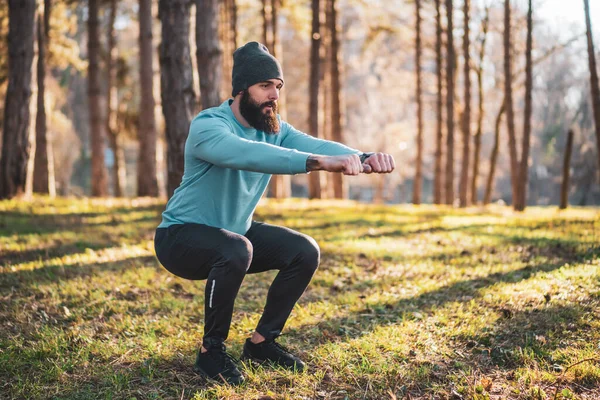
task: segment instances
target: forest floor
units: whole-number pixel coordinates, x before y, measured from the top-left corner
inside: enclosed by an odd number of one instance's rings
[[[600,399],[600,209],[528,208],[525,213],[515,213],[505,207],[454,209],[430,206],[376,206],[347,202],[292,200],[263,202],[257,211],[256,219],[297,229],[316,238],[322,250],[321,266],[293,312],[280,342],[302,356],[309,368],[303,373],[241,365],[247,380],[240,388],[205,381],[191,370],[202,335],[204,284],[174,277],[160,266],[153,253],[153,235],[165,202],[147,199],[109,200],[37,198],[31,201],[2,201],[0,209],[0,398],[5,399],[533,399]],[[239,358],[243,344],[257,322],[274,272],[246,276],[236,303],[227,349]]]

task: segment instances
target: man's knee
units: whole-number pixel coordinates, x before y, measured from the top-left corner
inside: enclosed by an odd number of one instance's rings
[[[305,267],[313,272],[317,269],[320,261],[320,249],[316,241],[312,237],[304,235],[298,246],[298,257],[302,262]]]
[[[224,257],[226,260],[227,264],[237,272],[245,274],[252,261],[253,249],[252,245],[249,240],[244,237],[240,237],[230,243],[228,243],[224,249]]]

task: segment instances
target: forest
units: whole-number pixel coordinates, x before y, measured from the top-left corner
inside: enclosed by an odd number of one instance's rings
[[[0,95],[2,99],[2,198],[34,193],[65,196],[169,196],[182,178],[182,149],[191,119],[201,110],[218,104],[230,96],[232,52],[250,39],[265,43],[286,70],[286,87],[282,92],[280,116],[302,131],[368,151],[383,151],[392,154],[403,168],[386,177],[345,179],[340,176],[273,176],[268,195],[272,197],[345,198],[378,203],[427,203],[463,206],[500,202],[521,210],[527,205],[592,205],[600,202],[598,134],[600,107],[595,48],[588,2],[582,2],[581,25],[557,28],[536,16],[535,2],[508,2],[388,1],[374,6],[365,1],[229,1],[183,2],[91,1],[48,1],[38,4],[34,1],[18,1],[19,7],[0,6]]]
[[[0,0],[0,122],[0,399],[217,399],[596,400],[600,398],[600,87],[598,75],[600,3],[586,0],[288,0]],[[286,266],[243,265],[225,347],[207,349],[235,364],[244,380],[235,383],[197,372],[217,282],[209,275],[231,261],[214,261],[207,278],[176,275],[159,256],[158,237],[165,214],[186,211],[175,199],[190,158],[185,151],[193,119],[233,98],[233,51],[252,41],[261,42],[280,63],[286,79],[277,99],[278,116],[303,133],[363,151],[393,155],[396,167],[391,173],[346,175],[341,173],[274,174],[266,179],[247,223],[283,228],[310,244],[314,275],[296,300],[277,344],[305,361],[303,371],[244,359],[247,343],[258,331],[274,287],[289,266],[307,259],[299,249]],[[213,206],[216,215],[243,208],[242,202],[223,196],[218,189],[202,187],[187,198],[198,214]],[[240,234],[215,226],[241,242],[248,264],[259,250],[250,239],[252,228]],[[195,268],[205,253],[172,245],[172,253]],[[277,235],[265,248],[278,253],[285,241]],[[220,250],[237,262],[231,240]],[[285,301],[293,294],[280,290]]]

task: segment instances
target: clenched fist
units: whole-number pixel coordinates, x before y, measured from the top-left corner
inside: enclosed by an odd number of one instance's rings
[[[388,173],[392,172],[395,168],[395,163],[394,158],[390,154],[382,153],[374,153],[364,160],[363,167],[363,172],[368,174],[371,173]]]

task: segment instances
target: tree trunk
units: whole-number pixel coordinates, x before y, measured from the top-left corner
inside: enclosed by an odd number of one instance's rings
[[[453,38],[453,0],[446,0],[447,18],[447,66],[446,70],[447,94],[446,92],[447,102],[446,104],[447,108],[447,136],[446,145],[447,149],[445,179],[445,201],[447,205],[452,205],[454,201],[454,114],[454,82],[455,56]]]
[[[140,151],[138,159],[137,182],[137,196],[158,196],[157,163],[157,135],[155,115],[155,107],[153,69],[152,18],[152,0],[140,0],[139,9],[140,75],[140,91],[141,95],[140,102],[138,137]]]
[[[442,38],[441,11],[440,0],[435,0],[436,18],[436,41],[435,45],[436,55],[436,73],[437,83],[436,106],[436,139],[434,168],[433,199],[434,204],[441,204],[443,197],[442,151],[443,145],[443,104],[442,49]]]
[[[38,49],[37,72],[37,84],[38,88],[37,99],[36,126],[36,148],[34,160],[33,187],[33,191],[37,193],[47,194],[53,197],[56,195],[54,174],[54,167],[53,154],[49,132],[47,130],[47,119],[45,105],[45,86],[46,50],[48,47],[48,28],[44,25],[48,19],[44,16],[50,13],[49,5],[50,1],[46,0],[43,14],[39,13],[37,19],[38,27],[37,31]]]
[[[599,82],[596,64],[595,54],[589,8],[589,0],[584,0],[585,15],[586,21],[586,29],[588,49],[588,57],[590,74],[591,92],[596,138],[598,163],[600,169],[600,91]]]
[[[320,21],[320,0],[312,0],[312,25],[310,63],[309,98],[309,126],[310,132],[314,137],[319,137],[319,105],[320,51],[321,44]],[[308,175],[309,181],[309,199],[322,198],[321,187],[320,173],[313,172]]]
[[[283,64],[283,59],[281,45],[279,38],[278,23],[278,13],[280,5],[280,0],[271,0],[271,35],[272,41],[271,46],[273,55]],[[271,196],[279,199],[291,197],[291,175],[273,175],[271,181]],[[287,120],[286,103],[285,88],[279,93],[278,106],[278,112],[283,120]]]
[[[525,94],[524,127],[522,140],[521,155],[518,184],[518,200],[515,204],[515,210],[519,211],[523,211],[526,206],[528,175],[528,167],[530,144],[531,128],[532,106],[532,28],[532,0],[529,0],[528,4],[527,27],[526,60],[526,81]]]
[[[569,180],[570,180],[570,163],[572,151],[573,143],[573,139],[574,133],[571,128],[568,132],[567,140],[564,157],[562,183],[561,188],[560,209],[566,209],[568,206]]]
[[[228,0],[230,5],[230,16],[231,20],[232,38],[232,42],[235,50],[238,46],[238,41],[237,18],[237,5],[236,0]]]
[[[0,199],[10,198],[21,195],[25,192],[27,169],[30,153],[30,107],[32,68],[34,49],[34,21],[36,5],[35,0],[8,0],[9,10],[8,56],[9,61],[8,84],[4,109],[4,120],[2,152],[2,157],[0,161]]]
[[[115,197],[123,197],[125,193],[126,174],[125,159],[120,136],[120,132],[117,126],[118,93],[116,80],[117,76],[117,72],[115,66],[115,62],[117,55],[116,36],[114,26],[116,18],[117,8],[117,4],[116,0],[110,0],[110,14],[107,39],[108,44],[106,65],[107,83],[106,122],[106,127],[110,146],[113,153],[114,161],[112,172],[113,193]]]
[[[202,108],[204,109],[217,106],[221,103],[220,93],[222,53],[218,32],[218,0],[196,0],[196,28],[197,62],[198,74],[200,82],[200,93]]]
[[[490,204],[493,187],[493,184],[495,176],[495,170],[496,166],[499,147],[500,132],[502,115],[504,114],[505,110],[505,100],[503,100],[502,105],[497,115],[495,123],[495,130],[494,143],[490,158],[490,165],[484,198],[484,205]]]
[[[162,25],[160,50],[162,110],[165,119],[167,146],[167,193],[169,198],[181,182],[184,166],[184,148],[195,106],[195,99],[189,41],[191,0],[159,0],[159,17]]]
[[[462,165],[459,186],[459,203],[460,207],[464,207],[468,206],[469,202],[468,190],[469,186],[469,169],[470,153],[471,131],[471,95],[470,58],[470,31],[469,27],[470,19],[470,0],[464,0],[464,6],[463,10],[464,16],[464,33],[463,40],[464,68],[463,72],[464,76],[464,89],[465,105],[461,122],[463,137]]]
[[[104,107],[101,88],[100,59],[100,48],[98,18],[98,0],[89,0],[88,14],[88,55],[89,59],[88,74],[88,102],[89,106],[92,168],[91,182],[92,196],[97,197],[103,197],[107,195],[107,173],[105,165],[105,144],[106,132],[105,121],[103,113]]]
[[[422,181],[423,135],[423,116],[421,66],[421,0],[415,0],[416,12],[416,24],[415,28],[416,32],[415,49],[416,55],[416,91],[417,113],[417,135],[416,140],[417,150],[413,191],[412,203],[416,205],[421,204]]]
[[[232,0],[226,0],[219,3],[219,21],[218,25],[219,39],[222,51],[221,64],[222,71],[221,76],[220,94],[222,99],[226,99],[231,97],[232,81],[231,76],[232,66],[232,55],[236,48],[235,47],[233,36],[232,5],[231,7]]]
[[[505,100],[506,116],[508,128],[510,167],[512,194],[512,202],[514,206],[518,198],[518,187],[517,183],[518,177],[518,157],[516,145],[516,136],[514,118],[514,113],[512,91],[512,57],[511,53],[512,49],[510,32],[511,28],[511,11],[510,0],[505,0],[504,27],[504,52]]]
[[[341,92],[341,84],[342,64],[340,61],[340,48],[338,14],[339,1],[333,0],[328,0],[327,6],[330,40],[330,60],[329,64],[330,70],[331,97],[330,101],[331,121],[331,139],[336,142],[343,142],[343,106]],[[348,188],[347,181],[342,174],[332,174],[331,177],[333,189],[333,197],[337,199],[343,199],[348,198]]]
[[[483,65],[485,54],[485,48],[489,26],[489,7],[486,7],[485,14],[482,24],[482,36],[480,44],[479,61],[480,63],[477,69],[478,97],[478,113],[477,130],[474,139],[474,149],[473,166],[471,182],[471,203],[475,205],[478,203],[477,186],[479,171],[479,167],[484,113],[483,70]]]

